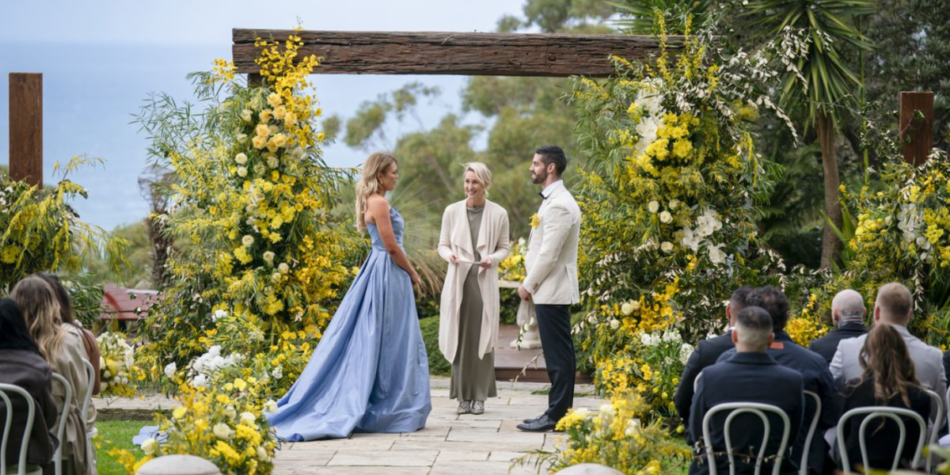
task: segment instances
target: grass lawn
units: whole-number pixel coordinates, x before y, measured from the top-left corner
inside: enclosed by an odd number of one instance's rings
[[[95,424],[98,430],[97,445],[101,448],[97,449],[97,466],[99,475],[127,475],[125,468],[107,453],[111,448],[128,449],[138,456],[144,455],[138,447],[132,445],[132,437],[139,433],[142,426],[155,424],[150,421],[137,421],[115,420],[113,421],[100,421]]]

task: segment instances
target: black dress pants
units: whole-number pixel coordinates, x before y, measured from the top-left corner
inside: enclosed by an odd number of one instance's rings
[[[551,389],[549,393],[549,406],[545,414],[555,421],[559,421],[573,404],[573,397],[576,366],[570,319],[569,305],[547,305],[537,304],[536,309],[539,331],[548,375],[551,382]]]

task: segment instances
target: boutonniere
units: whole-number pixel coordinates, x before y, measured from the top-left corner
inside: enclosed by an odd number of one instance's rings
[[[537,228],[540,222],[541,217],[537,214],[533,214],[531,218],[531,227],[533,228]]]

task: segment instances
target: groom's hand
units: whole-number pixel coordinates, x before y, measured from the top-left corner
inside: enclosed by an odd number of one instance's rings
[[[523,284],[521,285],[518,290],[519,295],[521,299],[527,301],[531,300],[531,295],[526,289]]]

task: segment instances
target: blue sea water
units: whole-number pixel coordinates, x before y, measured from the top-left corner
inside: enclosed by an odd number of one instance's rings
[[[0,164],[9,163],[9,72],[43,72],[44,102],[44,182],[53,183],[60,179],[52,173],[54,162],[64,163],[74,156],[82,154],[106,159],[104,167],[81,170],[68,178],[88,188],[89,198],[78,200],[73,204],[84,221],[109,229],[142,219],[147,213],[148,205],[140,193],[137,180],[147,165],[148,138],[132,121],[150,92],[165,92],[182,101],[192,98],[192,86],[185,76],[190,72],[208,70],[214,58],[230,58],[230,44],[191,46],[123,44],[23,43],[0,42]],[[344,120],[353,115],[361,103],[414,81],[442,88],[441,98],[430,104],[421,104],[418,113],[422,126],[434,126],[445,113],[459,110],[459,92],[466,82],[463,76],[368,76],[316,75],[314,81],[325,116],[338,113]],[[337,143],[325,148],[324,157],[330,166],[357,166],[368,153]],[[388,143],[378,144],[381,148],[394,145],[392,138],[416,128],[420,124],[387,125]]]

